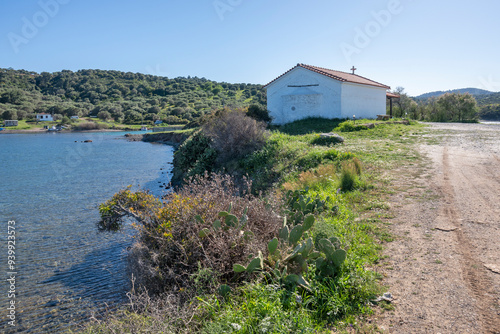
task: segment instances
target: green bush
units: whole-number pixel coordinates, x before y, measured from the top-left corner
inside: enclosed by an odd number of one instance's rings
[[[311,144],[316,145],[326,146],[330,146],[338,144],[343,142],[344,140],[339,136],[324,137],[318,136],[319,137],[315,137],[311,142]]]
[[[302,298],[298,292],[292,293],[285,290],[277,289],[273,285],[251,284],[242,288],[241,294],[233,297],[226,303],[221,305],[219,300],[215,298],[205,298],[200,306],[203,315],[204,325],[200,332],[208,334],[231,333],[317,333],[320,328],[313,320],[308,310],[303,308]]]
[[[325,163],[333,161],[341,161],[349,159],[355,156],[349,152],[341,152],[334,149],[324,150],[316,150],[312,149],[306,154],[302,157],[297,160],[296,165],[301,167],[302,170],[306,170],[309,169],[314,168],[321,164],[321,163]]]
[[[354,190],[357,186],[359,181],[358,175],[358,171],[361,172],[360,164],[356,164],[352,162],[347,163],[343,163],[340,178],[340,186],[341,190],[345,192]]]
[[[269,111],[264,106],[254,104],[249,106],[246,115],[260,122],[270,123],[272,121],[272,117],[269,115]]]
[[[351,121],[346,121],[342,123],[334,130],[342,132],[353,132],[357,131],[368,130],[368,127],[364,125],[355,125],[355,123]]]
[[[95,130],[102,129],[106,129],[110,127],[106,124],[101,124],[94,122],[84,122],[77,125],[75,125],[73,129],[75,130],[82,131]]]
[[[186,140],[175,153],[173,162],[174,168],[174,182],[180,182],[185,178],[203,174],[206,172],[211,173],[215,168],[215,163],[217,156],[217,152],[211,146],[211,140],[200,131],[198,131]]]

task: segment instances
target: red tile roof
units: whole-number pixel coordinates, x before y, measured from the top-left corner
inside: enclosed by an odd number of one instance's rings
[[[393,93],[387,92],[387,94],[386,94],[388,98],[400,98],[400,95]]]
[[[296,68],[301,67],[312,71],[326,76],[333,79],[343,82],[348,82],[353,83],[373,86],[388,89],[390,89],[390,87],[375,81],[366,78],[358,75],[339,71],[332,70],[324,68],[308,65],[299,63],[294,67],[275,79],[264,86],[265,88],[280,78]]]

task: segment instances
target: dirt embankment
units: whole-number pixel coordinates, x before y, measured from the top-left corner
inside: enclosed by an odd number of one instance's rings
[[[418,148],[424,154],[427,165],[419,168],[409,167],[395,172],[402,176],[397,181],[398,192],[390,199],[396,217],[389,221],[392,231],[398,238],[386,248],[387,261],[382,270],[385,280],[395,298],[395,311],[382,313],[377,321],[379,327],[389,333],[500,333],[500,125],[468,124],[442,124],[432,126],[425,143]]]
[[[161,143],[177,147],[181,144],[187,139],[188,135],[184,133],[174,132],[163,132],[161,133],[156,133],[134,134],[126,134],[127,140],[131,141],[135,141],[154,142]]]

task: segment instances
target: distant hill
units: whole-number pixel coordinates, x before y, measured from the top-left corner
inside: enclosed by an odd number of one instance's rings
[[[444,91],[438,91],[426,93],[415,97],[415,99],[420,100],[425,100],[432,97],[437,97],[443,95],[447,93],[458,93],[463,94],[468,93],[475,96],[476,98],[486,96],[492,94],[496,94],[496,93],[486,90],[475,88],[461,88],[463,89],[459,89]]]
[[[494,93],[486,95],[481,95],[475,96],[476,99],[479,106],[493,105],[500,104],[500,92],[496,92],[498,93]]]
[[[52,73],[43,72],[39,73],[22,70],[4,69],[0,68],[0,119],[33,119],[37,113],[50,113],[59,117],[84,116],[97,116],[104,119],[112,118],[116,121],[127,124],[140,124],[144,122],[153,123],[156,119],[171,124],[183,124],[194,120],[205,114],[223,107],[243,108],[253,104],[267,105],[266,93],[262,85],[239,83],[218,82],[196,77],[183,77],[171,78],[127,72],[99,70],[81,70],[74,72],[66,70]]]

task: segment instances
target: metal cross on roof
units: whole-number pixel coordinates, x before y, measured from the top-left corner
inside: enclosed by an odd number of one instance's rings
[[[354,73],[355,75],[355,71],[358,69],[353,66],[351,69],[353,75]]]

